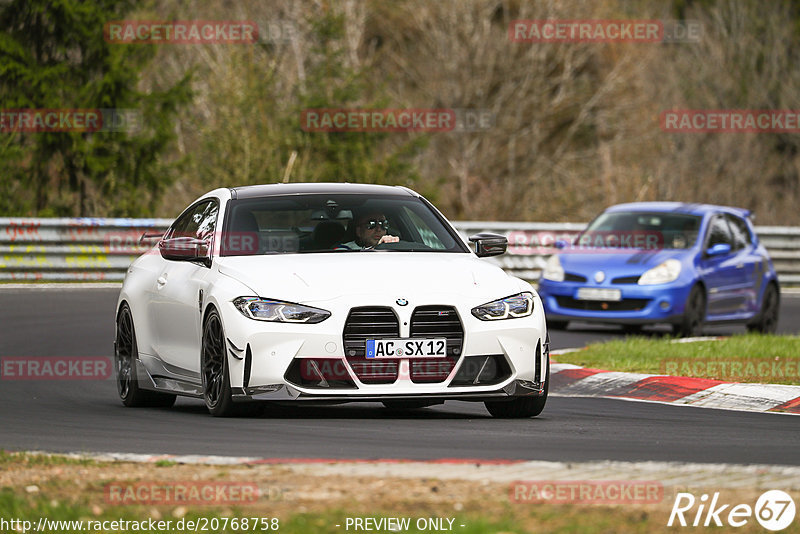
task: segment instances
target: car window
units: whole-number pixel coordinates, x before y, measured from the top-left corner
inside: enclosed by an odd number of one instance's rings
[[[213,236],[218,212],[218,205],[216,201],[210,201],[202,202],[191,208],[182,214],[173,225],[168,237],[192,237],[204,240]]]
[[[355,238],[355,221],[367,215],[376,214],[387,226],[386,233],[398,237],[401,242],[381,245],[383,250],[413,252],[467,252],[468,250],[459,238],[428,205],[418,198],[404,195],[390,195],[374,198],[363,195],[323,194],[279,196],[233,200],[228,205],[224,232],[226,236],[252,235],[257,243],[257,248],[249,253],[268,254],[338,252],[362,250],[353,244]],[[224,256],[243,255],[247,253],[225,245],[220,253]],[[223,243],[237,241],[225,239]]]
[[[615,243],[623,247],[628,243],[631,248],[651,248],[684,249],[691,248],[697,240],[701,220],[700,216],[682,213],[664,212],[615,212],[603,213],[590,223],[587,228],[576,240],[576,245],[603,246],[611,246]]]
[[[706,248],[710,248],[718,244],[727,244],[734,248],[734,244],[728,223],[724,217],[718,215],[713,218],[709,227]]]
[[[446,248],[445,246],[436,234],[422,218],[413,211],[407,208],[404,208],[405,214],[413,224],[418,234],[418,238],[426,245],[434,249],[442,250]]]
[[[752,239],[749,230],[745,221],[740,218],[733,215],[727,214],[726,217],[729,223],[736,249],[741,249],[747,247],[752,243]]]

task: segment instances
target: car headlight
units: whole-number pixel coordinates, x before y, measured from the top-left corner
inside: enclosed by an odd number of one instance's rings
[[[486,321],[516,318],[530,316],[533,310],[534,302],[532,293],[528,292],[524,292],[512,296],[490,302],[476,307],[471,310],[472,314],[478,319]]]
[[[329,311],[293,303],[255,297],[239,297],[233,301],[234,306],[244,315],[249,318],[262,321],[293,323],[305,323],[312,324],[322,322],[331,315]]]
[[[564,281],[564,269],[563,269],[558,254],[553,254],[547,261],[541,276],[544,279],[557,282],[561,282]]]
[[[641,285],[649,285],[669,283],[677,279],[681,271],[681,262],[675,259],[670,259],[645,272],[639,279],[638,284]]]

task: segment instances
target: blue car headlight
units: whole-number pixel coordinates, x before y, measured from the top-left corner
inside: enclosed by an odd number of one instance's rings
[[[560,261],[558,254],[553,254],[546,262],[542,275],[542,279],[558,282],[563,282],[565,278],[565,273]]]
[[[272,322],[316,324],[323,321],[332,315],[329,311],[299,304],[256,297],[239,297],[233,301],[234,306],[245,316],[251,319]]]
[[[493,301],[473,308],[471,312],[476,318],[486,321],[499,320],[524,317],[529,316],[533,312],[534,302],[532,293],[528,292],[524,292],[515,295]]]
[[[669,259],[646,272],[639,278],[638,285],[651,285],[668,283],[677,279],[680,274],[682,266],[680,261],[673,259]]]

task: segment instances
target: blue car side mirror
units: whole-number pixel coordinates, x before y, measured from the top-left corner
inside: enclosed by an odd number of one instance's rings
[[[730,253],[731,249],[731,245],[729,244],[719,243],[707,249],[706,254],[709,256],[713,256],[722,255]]]

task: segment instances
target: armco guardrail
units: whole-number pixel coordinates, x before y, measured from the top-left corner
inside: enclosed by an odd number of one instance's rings
[[[153,241],[139,242],[143,233],[164,231],[171,223],[171,219],[80,218],[76,219],[16,218],[0,218],[0,281],[7,280],[119,281],[123,279],[128,266],[137,256],[152,248]],[[492,232],[506,235],[509,240],[509,251],[505,255],[487,259],[518,276],[531,281],[538,280],[547,257],[554,251],[554,242],[559,239],[567,240],[583,228],[584,223],[530,223],[464,221],[453,224],[464,237],[480,232]],[[800,228],[788,227],[761,226],[756,228],[758,235],[769,251],[784,286],[800,285]]]
[[[585,227],[585,223],[527,223],[470,221],[453,223],[462,235],[469,235],[480,232],[492,232],[506,235],[509,240],[509,254],[486,260],[493,260],[503,268],[522,278],[533,281],[538,280],[546,260],[554,250],[553,245],[556,240],[563,239],[568,240]],[[800,227],[755,226],[755,230],[761,241],[767,248],[778,274],[782,286],[800,286]]]
[[[134,259],[152,247],[152,242],[139,242],[143,232],[165,230],[172,221],[167,219],[55,218],[0,218],[0,280],[118,281],[123,279],[127,268]]]

